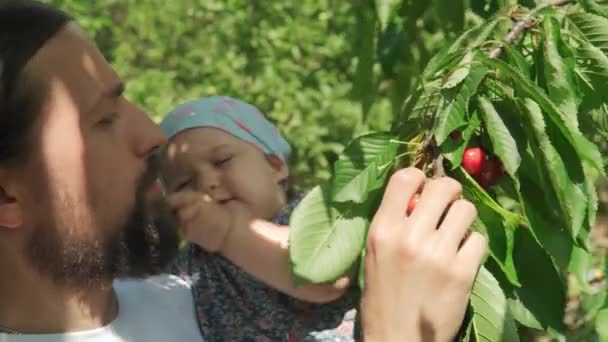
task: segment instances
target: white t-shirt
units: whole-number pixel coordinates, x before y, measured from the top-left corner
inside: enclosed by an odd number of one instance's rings
[[[118,298],[119,312],[115,320],[107,326],[92,330],[60,334],[32,335],[18,335],[0,334],[0,342],[144,342],[203,341],[195,316],[193,299],[190,290],[190,284],[178,277],[171,275],[159,275],[143,280],[115,280],[114,288]]]

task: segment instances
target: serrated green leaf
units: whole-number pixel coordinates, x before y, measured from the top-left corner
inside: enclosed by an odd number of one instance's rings
[[[504,54],[509,64],[516,66],[519,71],[526,77],[531,77],[531,66],[526,60],[519,50],[514,47],[510,44],[504,44],[503,46]]]
[[[503,17],[500,16],[478,25],[464,32],[450,45],[442,49],[430,59],[425,68],[423,74],[423,80],[427,81],[434,78],[438,74],[443,77],[445,69],[450,69],[468,52],[479,46],[489,39],[491,39],[496,27],[502,20],[507,20]]]
[[[577,74],[583,82],[581,89],[583,93],[583,100],[579,110],[581,130],[589,136],[591,136],[596,133],[608,132],[608,57],[598,48],[585,41],[579,41],[579,45],[576,51],[577,62],[576,69]]]
[[[505,296],[498,282],[488,270],[481,266],[471,293],[471,306],[473,310],[472,321],[472,334],[477,342],[511,341],[515,342],[519,340],[516,327],[508,310],[508,304]]]
[[[494,107],[491,101],[482,96],[478,98],[479,108],[483,119],[495,153],[502,162],[505,169],[512,178],[516,179],[516,173],[521,162],[517,144],[511,133],[501,117]]]
[[[323,186],[318,186],[312,189],[294,210],[290,218],[289,254],[293,273],[299,278],[312,283],[321,283],[333,281],[346,272],[358,258],[364,245],[366,230],[369,225],[368,219],[369,211],[352,207],[345,210],[339,210],[331,206],[329,190]]]
[[[446,139],[441,146],[441,151],[445,158],[450,161],[452,169],[458,168],[461,164],[464,152],[476,129],[480,127],[481,123],[481,120],[477,111],[476,110],[471,113],[471,115],[466,126],[462,131],[460,139]]]
[[[498,16],[488,21],[480,24],[462,33],[454,42],[450,47],[448,51],[450,52],[463,51],[470,51],[486,42],[488,40],[492,39],[497,25],[506,18]]]
[[[332,201],[337,202],[348,202],[363,203],[367,198],[367,194],[383,186],[385,178],[396,155],[400,145],[393,141],[396,136],[386,133],[373,133],[356,138],[349,144],[334,165],[334,175],[332,179]]]
[[[529,310],[545,329],[550,328],[562,332],[564,327],[562,320],[565,310],[566,300],[566,296],[564,288],[564,280],[561,279],[550,258],[534,238],[528,229],[518,229],[516,232],[514,256],[515,262],[522,286],[515,290],[522,304]],[[551,287],[546,285],[551,283]]]
[[[608,9],[607,9],[603,6],[602,6],[595,1],[593,0],[578,0],[578,2],[585,10],[586,11],[608,18]]]
[[[541,32],[544,67],[543,68],[548,94],[554,102],[560,113],[563,113],[564,120],[572,127],[578,127],[577,111],[579,103],[576,88],[574,70],[575,59],[569,50],[561,40],[561,25],[557,18],[553,16],[547,16],[543,21],[543,26]]]
[[[577,63],[576,66],[576,70],[583,78],[591,90],[602,99],[608,96],[603,92],[608,89],[606,82],[608,79],[608,56],[599,48],[585,40],[579,40],[577,43],[578,45],[575,51]]]
[[[576,13],[570,15],[567,17],[574,25],[586,40],[603,51],[606,55],[608,52],[608,18],[603,17],[592,13]]]
[[[474,229],[481,232],[488,237],[490,255],[500,267],[511,284],[517,286],[521,285],[518,277],[513,258],[514,232],[521,219],[518,215],[512,213],[504,209],[492,198],[460,167],[454,171],[454,177],[463,183],[463,197],[475,204],[478,212],[478,218],[473,225]]]
[[[516,321],[525,326],[530,328],[539,330],[543,330],[543,328],[539,321],[535,318],[533,314],[524,306],[518,298],[512,299],[514,298],[509,298],[508,301],[509,306],[509,310],[513,316]]]
[[[529,99],[524,99],[523,104],[524,112],[527,114],[526,119],[533,134],[533,140],[535,145],[539,150],[547,167],[548,174],[547,175],[557,196],[559,206],[568,225],[568,229],[575,240],[583,224],[586,213],[587,199],[583,187],[583,180],[570,171],[577,166],[568,163],[565,155],[560,154],[554,145],[555,141],[550,140],[548,129],[546,125],[542,110],[537,103]]]
[[[548,117],[557,127],[561,133],[570,143],[574,148],[581,159],[586,161],[599,172],[604,174],[603,163],[598,147],[582,135],[578,128],[571,125],[544,92],[529,80],[511,66],[499,60],[493,59],[485,59],[484,64],[498,69],[511,79],[522,94],[534,100],[541,107]]]
[[[443,95],[446,102],[444,106],[436,116],[433,131],[437,144],[441,145],[450,133],[466,124],[466,118],[470,98],[475,94],[479,85],[485,76],[487,68],[474,65],[471,68],[470,74],[458,88],[445,90]]]
[[[375,0],[376,11],[380,25],[382,31],[384,31],[388,25],[391,17],[395,13],[402,1],[400,0]]]
[[[473,53],[468,51],[453,71],[449,76],[444,82],[442,86],[443,89],[447,89],[452,88],[459,84],[469,75],[470,69],[470,65],[473,59]]]

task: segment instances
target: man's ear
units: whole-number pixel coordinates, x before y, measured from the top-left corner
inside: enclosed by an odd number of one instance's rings
[[[23,215],[21,207],[18,202],[15,196],[8,191],[7,192],[7,188],[0,185],[0,229],[5,228],[14,229],[20,227],[23,223]]]
[[[282,159],[275,155],[267,155],[267,158],[274,172],[275,179],[277,183],[280,183],[286,180],[287,180],[289,173],[288,167],[287,165]]]

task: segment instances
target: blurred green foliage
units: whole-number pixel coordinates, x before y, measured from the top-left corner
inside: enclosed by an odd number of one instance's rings
[[[327,0],[309,0],[296,2],[236,0],[99,0],[93,1],[71,0],[51,0],[50,2],[69,12],[97,42],[106,57],[128,84],[127,97],[143,107],[156,121],[178,104],[195,98],[219,94],[236,97],[256,105],[277,124],[294,148],[292,167],[293,182],[300,187],[308,187],[329,176],[332,164],[337,155],[353,136],[370,130],[388,128],[391,118],[387,101],[378,101],[368,117],[368,123],[363,123],[360,104],[352,99],[352,86],[356,70],[356,57],[352,50],[356,46],[357,26],[355,9],[349,1]]]

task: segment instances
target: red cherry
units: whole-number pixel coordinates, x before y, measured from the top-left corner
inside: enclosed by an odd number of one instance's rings
[[[463,168],[465,169],[468,174],[475,177],[479,174],[485,161],[485,153],[483,149],[479,147],[469,148],[465,149],[463,156],[462,163]]]
[[[420,196],[417,192],[416,194],[414,194],[410,200],[408,205],[407,212],[408,215],[411,214],[419,202]]]
[[[503,166],[500,160],[496,159],[489,159],[484,163],[480,172],[476,179],[481,186],[485,189],[490,187],[495,184],[500,177],[504,175],[504,171]]]

